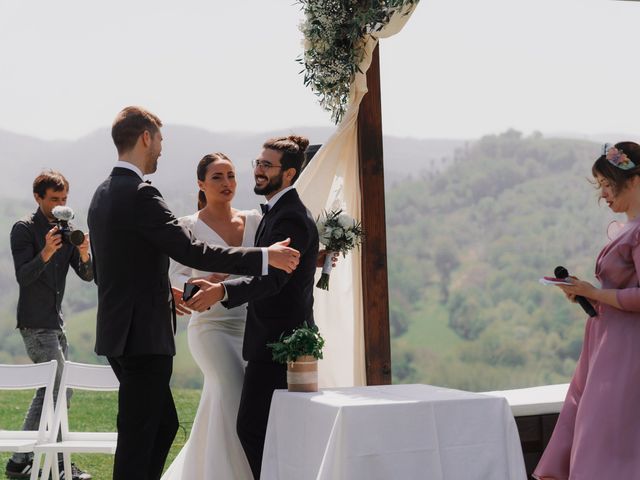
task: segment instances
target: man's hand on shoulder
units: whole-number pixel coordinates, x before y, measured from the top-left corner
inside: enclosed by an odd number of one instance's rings
[[[273,244],[267,249],[268,253],[269,265],[282,270],[288,273],[292,273],[298,266],[300,258],[300,252],[292,248],[288,247],[291,241],[289,237],[287,239]]]
[[[43,249],[40,253],[43,261],[47,263],[55,253],[58,250],[62,247],[62,238],[56,225],[47,232],[45,239],[45,245]]]

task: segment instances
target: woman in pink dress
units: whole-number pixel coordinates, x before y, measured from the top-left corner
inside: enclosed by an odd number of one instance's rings
[[[626,214],[628,221],[600,252],[596,262],[595,275],[601,284],[600,288],[572,276],[572,286],[559,286],[571,301],[575,301],[576,294],[585,297],[596,307],[597,315],[587,320],[582,351],[561,412],[551,439],[534,473],[534,478],[548,480],[640,479],[640,145],[632,142],[621,142],[610,148],[593,164],[592,172],[600,192],[600,196],[613,212]]]

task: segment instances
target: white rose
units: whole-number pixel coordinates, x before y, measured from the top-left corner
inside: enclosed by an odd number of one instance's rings
[[[338,219],[337,219],[339,224],[345,229],[347,229],[353,226],[354,222],[353,218],[348,215],[344,213],[343,213],[339,215]]]
[[[333,230],[332,235],[332,237],[338,239],[343,237],[345,233],[343,228],[339,227],[337,227]]]

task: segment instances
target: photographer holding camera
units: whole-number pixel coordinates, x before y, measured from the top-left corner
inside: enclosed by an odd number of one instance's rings
[[[73,268],[82,280],[91,281],[93,276],[88,237],[69,226],[68,221],[73,215],[72,211],[65,207],[69,188],[68,181],[60,173],[49,170],[41,173],[33,182],[33,194],[38,206],[36,212],[15,223],[11,231],[10,241],[16,276],[19,286],[19,297],[17,309],[17,326],[23,338],[27,354],[35,364],[55,360],[58,364],[54,393],[56,399],[68,347],[61,308],[69,265]],[[33,453],[14,453],[6,467],[6,476],[14,479],[30,477]],[[27,412],[23,425],[23,430],[37,430],[42,409],[44,392],[40,389],[36,393]],[[73,480],[85,480],[93,477],[72,465]]]

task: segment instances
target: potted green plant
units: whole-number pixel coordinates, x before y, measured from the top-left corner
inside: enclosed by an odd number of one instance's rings
[[[313,392],[318,391],[318,379],[317,360],[323,358],[322,350],[324,341],[316,325],[310,326],[305,321],[302,327],[297,328],[290,335],[281,334],[279,341],[267,344],[272,350],[272,357],[275,362],[287,364],[287,374],[288,390],[298,392]]]

